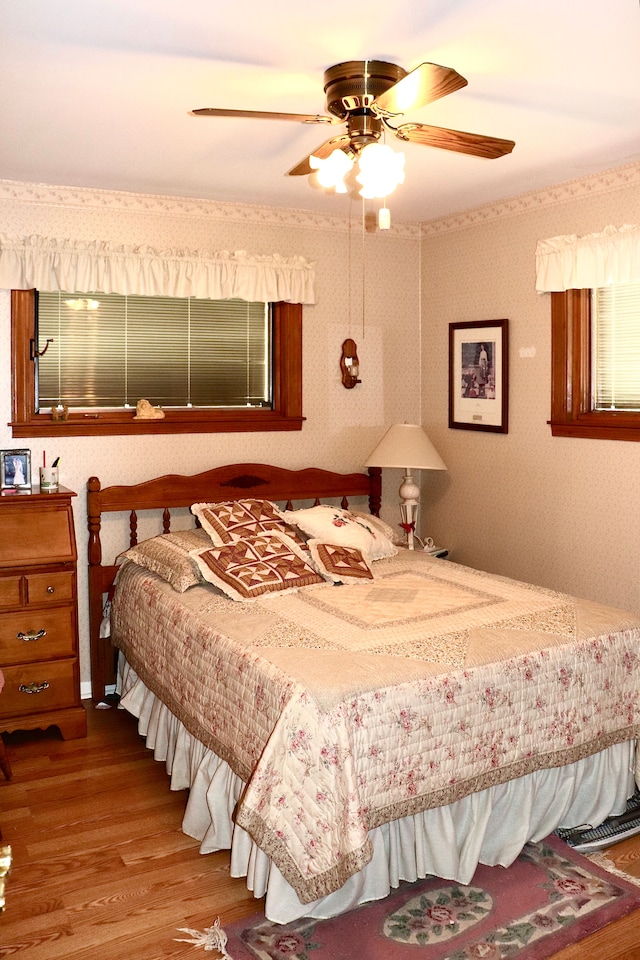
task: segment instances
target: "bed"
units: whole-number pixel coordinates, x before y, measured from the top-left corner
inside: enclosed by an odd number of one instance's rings
[[[640,621],[632,614],[404,549],[380,520],[380,469],[344,475],[314,468],[296,471],[250,463],[220,467],[192,477],[168,476],[134,485],[102,486],[96,477],[88,480],[89,578],[93,697],[102,700],[116,650],[120,706],[133,713],[156,758],[166,764],[172,788],[189,790],[182,830],[200,841],[202,853],[229,848],[232,875],[244,877],[272,921],[285,923],[302,916],[328,917],[389,893],[399,882],[433,874],[468,884],[478,863],[510,865],[528,840],[538,840],[557,828],[600,823],[608,816],[622,813],[635,788],[640,691],[637,681]],[[102,522],[121,511],[128,517],[130,539],[118,561],[102,562]],[[139,518],[158,511],[158,532],[139,538]],[[106,598],[110,604],[110,630],[104,620]],[[181,529],[171,528],[177,511]]]

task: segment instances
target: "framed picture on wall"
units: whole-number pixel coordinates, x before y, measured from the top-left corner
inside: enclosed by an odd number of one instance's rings
[[[503,319],[449,324],[449,428],[479,430],[504,433],[508,433],[508,320]]]
[[[0,450],[0,485],[2,489],[31,489],[31,451],[26,449],[14,449],[12,450]]]

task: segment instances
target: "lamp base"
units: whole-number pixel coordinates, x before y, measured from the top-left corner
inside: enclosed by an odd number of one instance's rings
[[[399,490],[400,499],[401,525],[407,536],[407,548],[411,550],[415,550],[415,544],[419,504],[418,498],[420,490],[414,479],[408,469]]]

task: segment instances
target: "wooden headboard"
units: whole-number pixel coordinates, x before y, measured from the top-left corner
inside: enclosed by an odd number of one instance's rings
[[[342,506],[347,508],[350,498],[367,496],[371,514],[379,515],[381,500],[381,469],[376,467],[369,468],[368,473],[340,474],[317,468],[293,470],[258,463],[244,463],[223,466],[192,476],[169,475],[132,485],[114,485],[102,488],[98,478],[90,477],[87,486],[90,645],[92,695],[94,702],[103,700],[107,683],[113,682],[113,649],[108,639],[100,638],[105,596],[113,585],[117,568],[112,562],[102,563],[101,518],[103,513],[124,512],[129,514],[130,546],[137,544],[138,511],[161,511],[162,533],[169,533],[171,528],[171,510],[188,507],[197,502],[216,502],[255,497],[285,504],[288,509],[297,501],[311,500],[316,504],[326,500],[339,499]]]

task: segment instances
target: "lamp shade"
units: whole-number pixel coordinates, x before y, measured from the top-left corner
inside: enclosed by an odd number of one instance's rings
[[[406,468],[440,470],[447,470],[446,466],[421,426],[412,424],[403,423],[392,425],[387,431],[366,461],[364,466],[374,466],[392,468]]]

